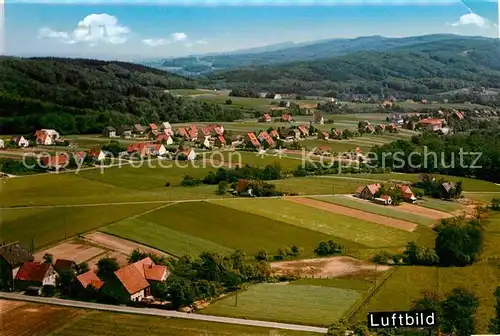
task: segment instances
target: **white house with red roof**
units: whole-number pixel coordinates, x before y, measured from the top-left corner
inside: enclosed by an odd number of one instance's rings
[[[373,199],[375,203],[377,203],[383,205],[391,205],[392,203],[392,198],[390,196],[386,195],[381,195],[380,197],[376,198]]]
[[[159,129],[162,132],[166,134],[173,135],[172,127],[171,126],[169,122],[164,122],[160,124]]]
[[[302,136],[304,137],[308,137],[309,135],[309,131],[306,126],[302,125],[301,124],[298,128],[301,133]]]
[[[24,147],[24,148],[29,146],[29,141],[25,138],[22,136],[15,136],[10,139],[10,142],[15,144],[16,146],[20,147]]]
[[[406,185],[397,185],[396,187],[400,189],[402,193],[403,200],[407,202],[414,203],[418,200],[417,199],[414,194],[410,187]]]
[[[436,119],[427,118],[420,120],[418,123],[421,127],[432,131],[436,131],[440,130],[443,126],[443,120],[441,119]]]
[[[292,116],[289,114],[285,114],[281,116],[281,121],[284,122],[291,122],[292,120]]]
[[[214,145],[217,147],[222,148],[220,147],[225,147],[226,145],[227,144],[225,139],[224,136],[221,135],[219,136],[215,139]]]
[[[274,140],[272,138],[268,133],[267,131],[260,132],[258,139],[262,142],[264,142],[267,146],[268,147],[274,147],[276,144]]]
[[[158,135],[155,140],[157,144],[158,143],[161,144],[165,143],[167,145],[171,145],[173,144],[173,140],[170,134],[164,133],[162,133]]]
[[[17,273],[14,279],[14,287],[17,289],[27,289],[30,287],[34,287],[38,288],[38,292],[40,295],[43,286],[47,285],[56,286],[57,273],[51,264],[38,262],[24,262]]]
[[[363,199],[373,199],[381,187],[381,183],[375,183],[377,184],[372,184],[358,187],[356,191],[356,196]]]
[[[269,115],[271,114],[267,114],[267,113],[263,115],[259,120],[259,122],[271,122],[272,120],[271,116]]]
[[[82,289],[88,289],[90,285],[91,286],[97,290],[99,290],[104,284],[104,282],[98,277],[94,271],[91,270],[87,272],[82,274],[81,274],[76,277],[76,282],[80,285]]]
[[[126,266],[114,272],[114,274],[120,285],[121,289],[117,294],[128,300],[137,302],[151,295],[150,287],[151,283],[156,282],[165,281],[170,273],[166,266],[159,265],[155,265],[151,258],[148,257]]]
[[[278,131],[273,129],[274,130],[271,130],[269,134],[270,134],[270,136],[276,139],[279,139],[280,137]]]
[[[318,139],[327,140],[329,139],[329,135],[328,132],[321,131],[319,132],[318,133]]]
[[[187,160],[195,160],[197,156],[193,148],[189,147],[182,147],[184,148],[179,148],[175,154],[177,158],[183,158]]]

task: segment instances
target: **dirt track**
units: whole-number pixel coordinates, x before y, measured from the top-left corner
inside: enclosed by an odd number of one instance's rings
[[[433,219],[439,220],[445,218],[453,217],[453,214],[448,213],[420,206],[407,203],[403,203],[397,207],[400,209],[411,213],[412,213],[424,216]]]
[[[363,220],[396,228],[411,232],[415,230],[417,226],[417,224],[384,216],[373,214],[350,208],[329,203],[308,198],[298,197],[292,197],[294,198],[287,197],[286,199],[289,201],[327,211],[356,218]]]
[[[309,259],[294,261],[275,262],[270,264],[273,270],[278,273],[293,273],[305,276],[319,277],[323,278],[328,277],[339,277],[364,271],[380,272],[388,270],[389,266],[376,265],[349,257],[345,257],[333,257],[327,258]]]
[[[132,251],[138,248],[141,251],[154,253],[160,255],[167,255],[167,254],[159,250],[152,248],[124,239],[110,235],[100,232],[94,232],[84,236],[86,240],[114,251],[116,251],[126,255],[131,255]]]

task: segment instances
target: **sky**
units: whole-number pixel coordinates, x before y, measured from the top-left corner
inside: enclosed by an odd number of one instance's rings
[[[272,0],[258,2],[250,0],[244,4],[229,0],[177,2],[169,1],[78,1],[30,1],[0,0],[0,5],[4,1],[2,49],[3,54],[21,56],[56,56],[91,57],[113,59],[178,57],[188,55],[244,49],[289,41],[301,42],[332,38],[347,38],[376,35],[399,37],[443,33],[492,37],[499,38],[498,18],[499,14],[498,3],[491,0],[435,0],[424,2],[420,0],[394,1],[353,0],[326,0],[313,2]]]

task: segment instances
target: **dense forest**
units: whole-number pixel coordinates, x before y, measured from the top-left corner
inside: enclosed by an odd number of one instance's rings
[[[2,78],[0,85],[0,134],[19,134],[31,132],[38,128],[54,128],[63,133],[90,133],[101,132],[104,126],[118,126],[123,124],[146,123],[165,121],[174,122],[203,120],[210,121],[221,120],[230,121],[240,117],[242,112],[212,104],[199,102],[186,98],[176,97],[165,92],[170,89],[187,89],[196,87],[194,81],[156,69],[130,63],[77,59],[41,58],[36,59],[0,58],[0,71]]]
[[[500,123],[492,123],[483,126],[488,127],[467,132],[459,133],[446,136],[439,136],[434,133],[425,133],[414,137],[410,140],[401,140],[381,146],[375,146],[371,151],[376,154],[376,166],[381,167],[391,167],[393,171],[413,173],[439,173],[449,175],[471,177],[500,183],[500,136]],[[464,153],[461,160],[460,152]],[[409,155],[412,153],[421,153],[417,154]]]
[[[498,42],[491,39],[461,39],[457,38],[394,48],[386,51],[363,51],[341,56],[304,61],[292,62],[219,71],[206,75],[207,81],[214,85],[228,86],[232,87],[251,86],[256,90],[278,92],[318,95],[333,91],[339,94],[376,94],[384,96],[393,95],[397,97],[411,97],[441,94],[464,88],[500,88],[500,59],[498,59]]]

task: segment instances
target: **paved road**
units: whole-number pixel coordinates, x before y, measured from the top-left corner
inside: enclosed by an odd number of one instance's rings
[[[60,299],[29,296],[19,294],[0,292],[0,298],[24,301],[47,304],[51,304],[78,308],[100,310],[105,311],[155,316],[179,318],[233,324],[279,329],[302,331],[326,334],[327,329],[318,327],[262,321],[223,317],[190,313],[185,313],[158,309],[146,308],[139,308],[120,306],[116,306],[94,303]]]

